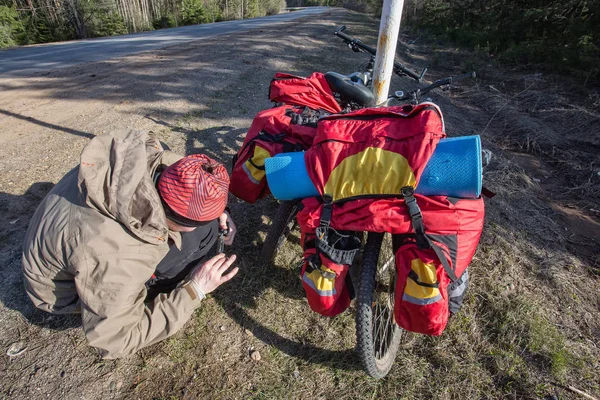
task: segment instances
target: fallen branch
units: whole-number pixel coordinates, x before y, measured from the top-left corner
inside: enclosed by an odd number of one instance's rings
[[[556,386],[580,395],[590,400],[599,400],[595,397],[590,395],[585,392],[574,387],[569,385],[563,385],[555,382],[551,382],[552,384]]]

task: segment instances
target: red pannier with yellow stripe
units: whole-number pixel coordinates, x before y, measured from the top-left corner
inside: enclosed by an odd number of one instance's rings
[[[364,109],[352,113],[327,117],[320,122],[313,145],[305,154],[307,170],[321,197],[303,199],[303,208],[297,216],[304,238],[314,237],[316,254],[337,264],[351,265],[352,259],[348,257],[342,260],[336,257],[353,251],[352,246],[341,246],[339,254],[320,251],[324,239],[335,248],[340,242],[335,239],[341,235],[352,237],[352,232],[389,232],[404,239],[396,251],[397,270],[395,316],[396,321],[403,329],[438,336],[446,326],[452,287],[461,284],[461,278],[476,249],[482,229],[484,212],[482,199],[455,199],[444,196],[422,196],[414,193],[422,173],[439,140],[445,136],[443,119],[439,108],[430,102],[411,106]],[[331,299],[319,299],[311,285],[304,285],[311,308],[316,311],[327,310]],[[338,301],[337,314],[350,302],[343,297]],[[336,293],[345,294],[343,288],[336,288]],[[301,279],[306,282],[306,269]]]
[[[308,248],[304,254],[305,260],[301,271],[302,283],[306,293],[308,302],[312,310],[326,316],[335,316],[346,310],[354,297],[354,290],[349,273],[350,264],[337,264],[322,254],[317,254],[316,248]]]
[[[468,280],[467,268],[476,250],[482,232],[484,220],[484,206],[483,199],[458,199],[445,196],[434,196],[428,197],[416,195],[415,199],[418,204],[422,218],[424,245],[418,243],[417,236],[406,238],[396,252],[396,260],[397,276],[395,292],[395,318],[400,327],[415,332],[432,335],[441,335],[446,326],[450,312],[456,312],[460,306]],[[404,211],[406,217],[414,229],[414,224],[406,208],[401,208],[398,204],[398,209]]]
[[[266,182],[264,160],[282,152],[299,151],[305,150],[310,147],[316,134],[316,125],[305,124],[305,120],[316,120],[315,116],[340,112],[341,110],[322,73],[314,73],[308,79],[288,74],[277,73],[270,86],[269,99],[282,105],[260,112],[256,115],[240,149],[233,160],[230,187],[230,192],[246,202],[253,203],[270,193]]]
[[[229,191],[237,197],[249,203],[253,203],[270,193],[267,184],[264,163],[266,159],[282,152],[299,151],[305,150],[311,145],[316,132],[316,128],[306,125],[292,124],[292,116],[301,115],[304,109],[299,107],[293,107],[284,105],[259,112],[255,117],[242,146],[233,160]]]

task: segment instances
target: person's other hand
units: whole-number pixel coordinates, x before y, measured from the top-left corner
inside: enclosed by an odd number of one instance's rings
[[[228,246],[232,245],[237,229],[235,224],[228,212],[224,212],[219,218],[219,223],[220,229],[226,230],[229,225],[229,233],[226,237],[225,235],[223,243]]]
[[[200,297],[212,292],[213,291],[222,284],[233,278],[239,270],[237,267],[233,268],[228,274],[226,272],[236,259],[235,255],[228,257],[221,253],[212,258],[201,265],[197,266],[191,273],[191,281],[193,286]]]

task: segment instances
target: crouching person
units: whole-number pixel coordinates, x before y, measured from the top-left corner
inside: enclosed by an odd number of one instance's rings
[[[45,311],[58,314],[81,313],[84,332],[90,345],[97,348],[103,358],[118,358],[130,355],[139,349],[165,339],[179,330],[190,317],[206,295],[235,276],[238,268],[229,269],[236,257],[220,254],[206,261],[207,255],[217,240],[220,228],[230,228],[224,244],[232,244],[235,226],[226,209],[229,179],[224,167],[203,154],[181,157],[163,149],[158,141],[147,133],[130,130],[95,137],[83,150],[79,166],[69,172],[48,194],[36,211],[30,223],[24,245],[22,262],[25,289],[35,306]]]

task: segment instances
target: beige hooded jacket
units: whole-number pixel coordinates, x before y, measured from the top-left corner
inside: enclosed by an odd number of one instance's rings
[[[127,356],[141,348],[165,339],[180,329],[200,303],[192,287],[185,285],[167,294],[161,294],[150,304],[145,304],[146,291],[145,284],[151,277],[158,263],[168,253],[169,243],[181,247],[181,234],[168,231],[164,210],[152,178],[156,170],[177,161],[180,157],[163,149],[158,141],[145,132],[125,130],[95,137],[83,150],[80,165],[68,173],[49,193],[39,206],[30,223],[25,241],[22,260],[26,292],[37,307],[52,313],[64,313],[81,312],[84,331],[89,344],[99,349],[104,358],[117,358]]]

